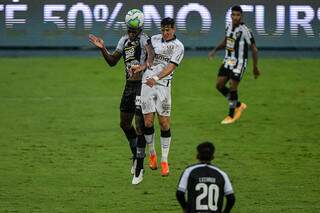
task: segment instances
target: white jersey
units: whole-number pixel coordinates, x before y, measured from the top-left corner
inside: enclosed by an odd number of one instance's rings
[[[175,37],[172,39],[168,41],[166,41],[162,38],[162,34],[158,34],[151,37],[151,42],[155,52],[155,56],[154,60],[153,65],[151,69],[147,69],[143,74],[142,83],[145,83],[147,79],[151,78],[156,75],[159,75],[168,65],[170,63],[176,64],[178,66],[180,63],[184,55],[184,47],[182,43]],[[158,85],[169,86],[171,81],[173,77],[173,71],[171,74],[165,77],[157,82]]]

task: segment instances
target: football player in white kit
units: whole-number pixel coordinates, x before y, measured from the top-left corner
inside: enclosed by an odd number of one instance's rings
[[[170,124],[171,102],[171,82],[173,77],[173,73],[175,69],[180,63],[184,55],[184,45],[176,38],[175,33],[176,31],[174,18],[164,18],[161,22],[161,34],[155,35],[151,37],[151,42],[155,52],[155,55],[152,67],[146,69],[146,65],[136,65],[130,70],[134,73],[140,72],[145,70],[142,79],[141,104],[145,123],[145,128],[144,132],[146,141],[149,146],[149,167],[152,169],[157,169],[157,157],[154,146],[154,119],[155,113],[157,113],[161,129],[161,138],[160,136],[162,154],[161,159],[161,175],[165,176],[169,175],[168,156],[171,139]]]

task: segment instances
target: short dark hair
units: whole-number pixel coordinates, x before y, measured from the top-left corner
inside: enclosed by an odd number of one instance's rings
[[[161,27],[168,26],[169,25],[173,28],[175,26],[175,22],[173,18],[167,17],[163,19],[162,19],[161,23]]]
[[[236,11],[241,13],[242,15],[243,11],[242,8],[238,5],[236,5],[232,7],[231,10],[232,11]]]
[[[197,146],[197,157],[200,161],[205,162],[210,162],[214,157],[215,148],[213,144],[213,143],[207,141],[202,143]]]

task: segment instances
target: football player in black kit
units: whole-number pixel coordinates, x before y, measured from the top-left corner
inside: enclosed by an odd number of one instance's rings
[[[190,166],[185,169],[180,178],[176,195],[177,199],[185,213],[229,213],[231,210],[235,202],[235,198],[232,186],[228,177],[227,174],[214,165],[210,163],[214,158],[214,153],[215,149],[213,144],[209,142],[205,142],[197,145],[197,159],[201,162]],[[227,201],[225,208],[223,210],[223,202],[225,196]]]
[[[133,74],[129,70],[131,66],[144,63],[148,66],[151,66],[153,60],[154,52],[149,37],[142,32],[143,28],[143,13],[135,8],[133,10],[129,11],[127,15],[134,16],[136,15],[142,17],[142,20],[135,19],[134,22],[126,22],[127,26],[127,33],[120,38],[116,49],[112,54],[107,50],[102,39],[93,35],[89,35],[90,42],[99,48],[104,58],[110,67],[115,66],[119,61],[122,56],[125,64],[126,82],[125,89],[124,89],[120,105],[120,126],[125,134],[129,143],[133,157],[133,165],[130,172],[136,177],[139,177],[143,171],[143,159],[145,156],[145,140],[143,132],[144,124],[141,108],[139,105],[140,98],[142,73]],[[135,129],[132,123],[134,116],[135,118]],[[133,180],[132,184],[138,184],[139,182]]]

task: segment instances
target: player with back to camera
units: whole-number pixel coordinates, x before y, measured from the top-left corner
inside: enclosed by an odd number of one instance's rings
[[[182,208],[184,213],[229,213],[234,205],[235,201],[235,198],[232,186],[227,174],[211,163],[214,158],[215,146],[210,142],[203,142],[197,146],[197,158],[199,163],[189,166],[184,170],[180,178],[176,195],[178,201]],[[223,205],[224,197],[226,197],[227,202],[225,207],[223,210]]]

